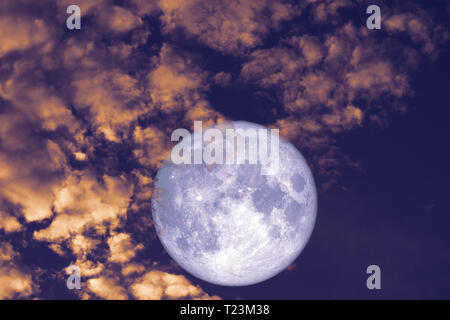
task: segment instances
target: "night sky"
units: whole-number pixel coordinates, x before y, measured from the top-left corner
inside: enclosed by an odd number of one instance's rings
[[[450,203],[447,195],[450,157],[449,144],[450,59],[449,32],[449,1],[278,1],[274,0],[234,1],[172,0],[80,1],[82,30],[66,30],[68,1],[4,1],[0,3],[0,202],[0,299],[361,299],[450,299]],[[222,287],[199,280],[182,270],[165,252],[156,235],[151,215],[154,176],[171,147],[170,134],[175,128],[192,128],[194,119],[213,124],[226,120],[244,120],[280,129],[280,133],[300,150],[311,168],[318,188],[318,218],[310,240],[296,262],[281,274],[259,284],[245,287]],[[366,7],[372,3],[381,6],[381,30],[366,29]],[[366,289],[366,267],[375,264],[381,267],[381,290]],[[73,263],[81,268],[82,290],[68,290],[66,268]]]

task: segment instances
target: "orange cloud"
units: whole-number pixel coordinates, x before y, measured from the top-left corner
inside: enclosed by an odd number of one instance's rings
[[[47,50],[52,44],[52,36],[42,19],[24,17],[4,16],[0,16],[0,58],[1,58],[12,52],[26,50],[37,47],[47,46]]]
[[[19,231],[22,229],[22,225],[19,222],[15,217],[0,209],[0,230],[4,230],[5,233],[9,233]]]
[[[98,133],[103,133],[106,139],[116,142],[120,142],[120,134],[128,129],[131,123],[136,120],[138,116],[142,114],[146,111],[145,94],[139,87],[136,79],[118,70],[111,70],[100,72],[93,70],[84,70],[76,73],[72,84],[76,90],[74,99],[77,107],[82,109],[86,106],[89,108],[91,116],[89,120],[97,127]]]
[[[21,271],[19,267],[15,264],[14,259],[18,254],[14,250],[11,244],[3,241],[0,245],[0,300],[6,299],[10,299],[18,297],[25,297],[30,296],[33,292],[33,283],[30,275]]]
[[[157,128],[153,127],[150,127],[143,129],[139,126],[135,128],[133,136],[135,141],[137,145],[134,150],[134,154],[139,162],[144,165],[159,168],[162,162],[166,158],[169,153],[170,149],[170,136]]]
[[[80,234],[89,227],[95,228],[98,234],[104,234],[105,230],[103,223],[108,222],[113,226],[118,225],[120,216],[125,216],[132,190],[130,184],[123,177],[115,177],[103,176],[101,181],[87,174],[83,175],[73,175],[68,177],[65,182],[65,186],[57,191],[53,205],[56,215],[50,225],[45,229],[34,232],[34,239],[52,242],[53,241],[64,241],[74,235]]]
[[[345,0],[309,0],[293,5],[287,1],[255,0],[250,1],[170,0],[153,1],[131,0],[113,6],[111,1],[79,0],[83,19],[82,28],[89,27],[89,32],[66,34],[56,25],[64,26],[69,0],[56,1],[59,16],[46,10],[47,2],[32,4],[43,15],[37,18],[24,9],[25,0],[8,0],[0,2],[0,198],[0,228],[5,238],[19,236],[29,227],[29,222],[45,221],[44,227],[34,232],[34,240],[45,242],[58,255],[74,257],[72,263],[79,266],[86,285],[80,294],[81,298],[128,299],[215,299],[183,276],[156,270],[158,262],[139,261],[140,250],[146,245],[128,229],[152,226],[151,217],[137,215],[148,208],[153,194],[153,176],[171,149],[170,134],[174,128],[191,126],[194,120],[203,120],[205,125],[222,121],[224,117],[207,101],[211,82],[225,89],[248,85],[248,90],[273,92],[273,99],[282,110],[283,118],[274,118],[271,125],[280,129],[281,134],[308,152],[310,162],[318,174],[328,177],[326,183],[332,184],[337,167],[348,161],[336,146],[335,138],[338,133],[363,125],[368,121],[385,124],[387,109],[380,110],[380,96],[395,100],[409,95],[409,73],[423,55],[435,57],[438,45],[447,33],[420,9],[401,12],[384,11],[382,25],[389,34],[389,42],[372,37],[368,31],[340,18],[340,8],[354,6],[353,2]],[[35,291],[32,275],[17,263],[19,255],[8,241],[2,239],[0,247],[0,298],[30,297]],[[180,30],[193,42],[231,56],[239,56],[235,63],[243,63],[240,74],[233,70],[202,70],[206,64],[177,38]],[[313,14],[309,22],[329,25],[320,34],[307,32],[303,27],[305,15],[298,22],[293,19],[305,12]],[[276,44],[263,42],[272,34],[279,31],[285,22],[293,22],[294,28]],[[161,20],[165,44],[153,40],[148,20]],[[385,48],[395,42],[398,33],[402,38],[395,57]],[[119,157],[127,159],[127,170],[123,170]],[[404,45],[405,34],[413,45]]]
[[[88,286],[91,292],[92,292],[99,297],[106,299],[113,300],[124,300],[128,297],[125,289],[116,283],[118,282],[111,278],[102,277],[97,278],[88,279]]]
[[[204,82],[205,78],[205,74],[190,63],[189,60],[183,58],[176,54],[173,48],[168,45],[163,45],[160,52],[159,61],[157,66],[148,76],[152,100],[155,105],[165,113],[170,113],[182,111],[187,109],[194,104],[201,98],[200,94],[205,88]]]
[[[139,274],[145,271],[145,267],[144,265],[132,263],[132,264],[125,265],[122,269],[121,272],[123,276],[128,276],[135,273]]]
[[[285,2],[265,0],[242,1],[232,0],[226,2],[195,0],[160,0],[158,4],[163,13],[162,19],[166,32],[170,33],[180,26],[189,34],[199,39],[199,41],[214,49],[233,54],[252,48],[261,43],[262,39],[268,34],[271,29],[276,29],[282,21],[290,20],[299,12],[297,8]]]
[[[101,18],[104,24],[110,29],[116,32],[122,33],[130,31],[139,26],[143,23],[141,18],[135,15],[130,11],[121,7],[117,6],[113,6],[101,11]]]
[[[439,25],[434,24],[431,17],[427,13],[411,4],[414,11],[410,12],[396,13],[388,13],[387,17],[383,20],[383,26],[392,34],[401,33],[405,33],[410,37],[412,41],[422,46],[422,50],[421,51],[435,59],[437,52],[437,45],[447,40],[450,36],[448,30]]]
[[[305,58],[308,65],[311,66],[318,64],[324,56],[324,47],[321,43],[318,38],[306,35],[301,37],[293,37],[290,41],[293,43],[297,43],[298,47],[301,49],[302,53]]]

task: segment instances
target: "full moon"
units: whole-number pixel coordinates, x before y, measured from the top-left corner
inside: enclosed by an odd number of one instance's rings
[[[175,164],[168,159],[163,164],[157,174],[155,182],[155,193],[152,200],[154,222],[159,239],[170,256],[187,272],[205,281],[215,284],[227,286],[244,286],[258,283],[275,276],[288,267],[299,256],[309,239],[315,223],[317,210],[317,195],[314,180],[305,160],[301,154],[291,143],[279,138],[279,168],[275,174],[261,175],[261,164],[252,164],[247,162],[242,164]],[[240,121],[226,123],[227,127],[238,129],[260,129],[265,127],[252,123]]]

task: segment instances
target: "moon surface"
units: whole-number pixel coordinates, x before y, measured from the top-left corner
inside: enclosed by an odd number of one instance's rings
[[[227,286],[243,286],[259,283],[276,275],[288,267],[299,255],[310,238],[316,220],[317,204],[317,194],[312,174],[300,152],[291,144],[280,137],[279,146],[279,169],[276,175],[261,175],[260,164],[221,164],[210,166],[203,164],[175,164],[167,159],[156,175],[155,194],[152,200],[153,218],[159,239],[168,253],[184,270],[197,277],[210,283]],[[228,122],[228,126],[245,129],[251,128],[260,129],[265,127],[247,122]]]

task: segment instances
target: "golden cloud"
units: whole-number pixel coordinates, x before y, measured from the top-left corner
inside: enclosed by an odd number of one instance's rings
[[[276,29],[282,21],[290,20],[299,12],[297,8],[285,2],[279,1],[262,0],[244,1],[232,0],[224,2],[218,1],[188,0],[160,0],[158,4],[163,13],[162,19],[166,32],[170,33],[180,27],[184,28],[188,34],[197,37],[199,41],[214,49],[233,54],[252,48],[261,43],[262,39],[268,34],[271,29]]]
[[[130,11],[125,9],[118,6],[114,6],[106,10],[102,11],[102,15],[104,22],[108,28],[116,32],[122,33],[127,32],[141,25],[142,25],[142,19],[134,14]]]
[[[205,73],[197,69],[190,61],[179,56],[171,46],[164,44],[160,51],[159,62],[157,66],[148,76],[152,100],[160,110],[166,113],[171,113],[186,110],[196,103],[201,97],[201,93],[205,88],[204,82],[205,78]]]
[[[128,297],[125,289],[116,283],[118,282],[112,278],[108,278],[101,276],[103,277],[88,279],[88,286],[91,292],[100,297],[105,299],[114,300],[124,300]]]
[[[34,238],[43,241],[63,241],[70,238],[73,235],[78,235],[91,226],[98,233],[103,235],[106,230],[104,224],[107,222],[114,226],[119,224],[119,218],[125,216],[132,192],[132,188],[129,182],[123,177],[110,177],[105,175],[100,179],[87,174],[83,175],[72,175],[67,178],[65,182],[65,186],[57,191],[53,204],[56,215],[50,225],[45,229],[34,232]]]
[[[226,88],[249,85],[251,89],[274,92],[274,100],[283,110],[284,118],[274,118],[272,126],[278,128],[283,136],[311,152],[309,158],[318,175],[334,174],[341,163],[347,161],[335,145],[335,135],[370,122],[384,123],[387,110],[379,111],[380,96],[399,100],[409,94],[409,70],[416,66],[422,53],[435,58],[438,44],[449,35],[420,9],[401,12],[385,11],[383,20],[390,42],[375,41],[366,30],[339,18],[339,8],[355,6],[352,1],[310,0],[294,5],[287,1],[255,0],[250,1],[170,0],[153,1],[131,0],[112,6],[111,1],[79,0],[83,18],[92,17],[89,31],[72,38],[54,26],[64,23],[66,7],[72,3],[68,0],[55,1],[61,14],[56,17],[37,2],[33,4],[44,16],[36,17],[22,9],[28,1],[10,0],[0,3],[0,202],[0,229],[5,238],[18,236],[30,226],[29,222],[44,222],[46,227],[34,231],[34,240],[46,243],[56,253],[72,260],[79,267],[87,285],[79,296],[83,298],[97,297],[107,299],[215,299],[183,276],[155,269],[159,261],[138,261],[145,244],[128,229],[135,222],[133,214],[147,208],[153,194],[153,176],[171,149],[170,131],[179,127],[188,127],[197,119],[207,125],[223,121],[224,116],[215,110],[208,100],[209,83]],[[0,251],[0,299],[31,296],[35,291],[33,277],[19,262],[20,255],[9,242],[2,239]],[[193,41],[229,56],[239,56],[238,63],[243,62],[240,74],[230,70],[203,70],[203,61],[177,40],[176,33],[181,30]],[[312,13],[312,22],[340,27],[326,29],[322,34],[293,33],[274,44],[265,44],[264,40],[303,12]],[[153,43],[143,51],[140,46],[152,40],[147,17],[161,20],[164,43]],[[397,34],[409,37],[413,45],[409,46],[401,42],[396,57],[386,50]],[[131,164],[128,171],[113,161],[121,151]],[[143,219],[151,227],[151,218],[147,216]],[[333,183],[333,176],[327,176],[327,184]]]
[[[0,16],[0,58],[1,58],[12,52],[26,50],[36,47],[48,46],[44,49],[47,49],[52,45],[51,34],[42,19],[24,17],[4,16]]]
[[[131,238],[129,234],[123,233],[119,233],[111,236],[108,240],[108,244],[110,248],[110,255],[108,261],[116,263],[124,263],[129,261],[135,257],[137,251],[143,249],[143,244],[134,245]]]
[[[33,287],[31,275],[28,274],[21,271],[19,267],[15,264],[14,259],[18,254],[14,250],[11,244],[3,241],[0,245],[0,300],[6,299],[10,299],[18,297],[27,297],[33,293]]]

